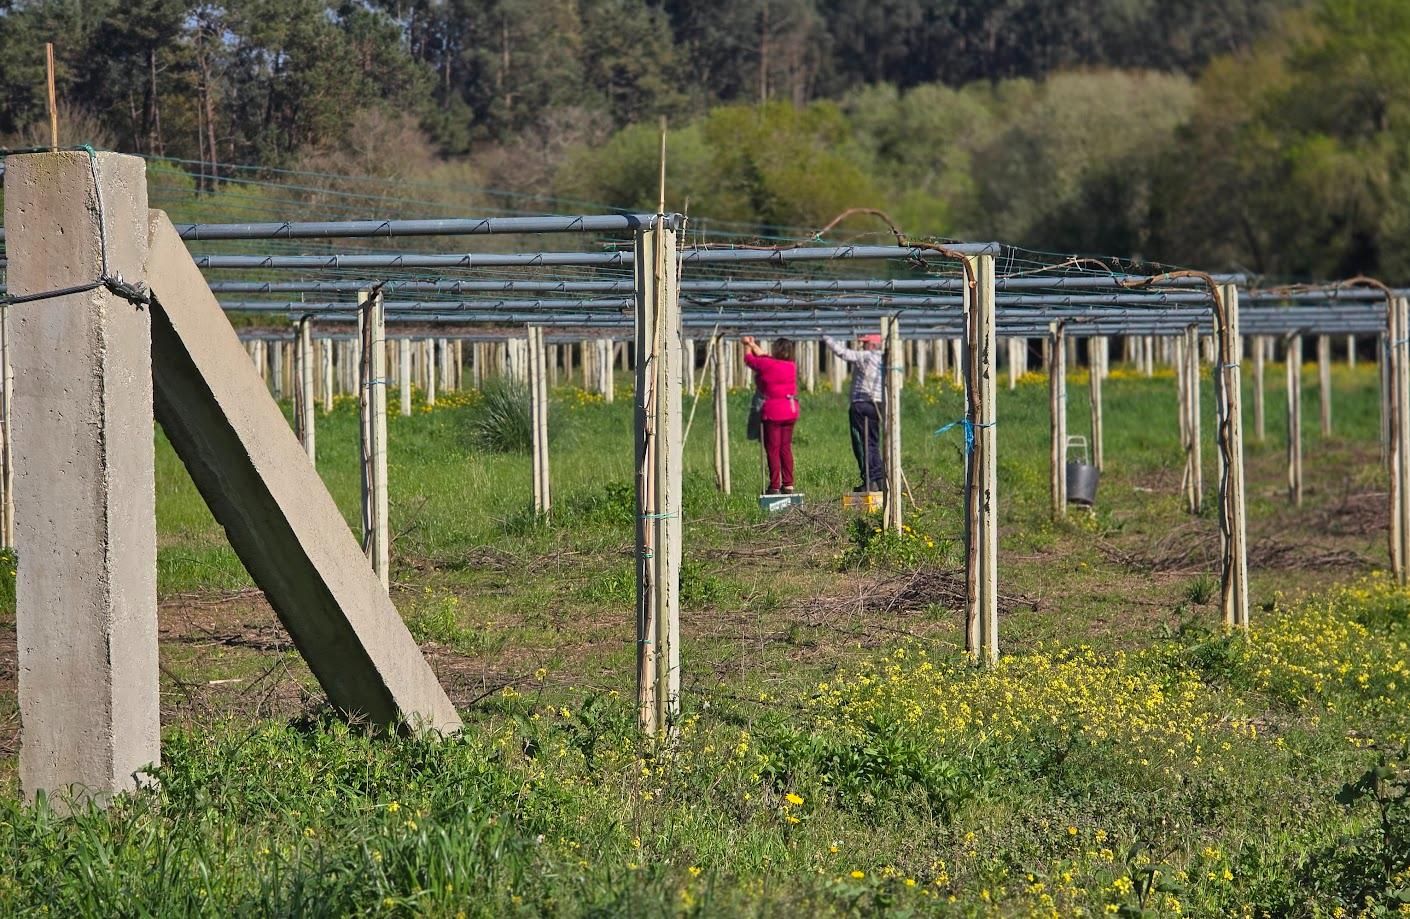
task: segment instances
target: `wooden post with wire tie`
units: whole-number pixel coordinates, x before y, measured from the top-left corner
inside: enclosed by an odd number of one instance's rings
[[[1219,412],[1218,442],[1221,459],[1220,470],[1220,519],[1222,540],[1226,543],[1221,581],[1221,602],[1225,626],[1247,630],[1249,625],[1247,531],[1245,472],[1243,454],[1242,400],[1238,287],[1233,284],[1223,284],[1216,287],[1215,366]]]
[[[679,577],[681,558],[682,463],[681,328],[677,278],[676,231],[665,220],[665,170],[666,130],[662,119],[660,189],[657,217],[650,229],[636,233],[634,262],[636,371],[635,422],[637,609],[637,692],[639,728],[647,735],[671,730],[680,708],[679,611]]]
[[[314,375],[314,350],[311,329],[311,317],[303,316],[298,320],[296,328],[295,371],[296,380],[295,395],[295,409],[296,429],[300,440],[311,462],[316,462]]]
[[[996,366],[994,255],[983,255],[964,258],[969,283],[964,286],[965,329],[962,370],[966,399],[966,650],[976,662],[991,664],[997,661],[999,649],[998,636],[996,406],[995,384]]]
[[[384,589],[389,588],[389,520],[386,393],[385,308],[380,286],[359,294],[359,313],[360,358],[358,379],[362,445],[362,507],[364,527],[364,549]]]

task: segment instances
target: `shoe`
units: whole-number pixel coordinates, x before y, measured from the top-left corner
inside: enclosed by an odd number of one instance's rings
[[[794,494],[794,487],[790,485],[791,486],[784,486],[781,490],[782,494]]]

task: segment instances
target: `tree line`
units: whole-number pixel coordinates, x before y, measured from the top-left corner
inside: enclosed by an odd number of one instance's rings
[[[1410,274],[1410,5],[1400,0],[1007,0],[265,0],[195,3],[190,0],[13,0],[0,6],[0,131],[12,144],[42,139],[46,119],[42,43],[55,40],[66,138],[185,161],[198,189],[217,190],[235,163],[349,174],[444,179],[618,207],[654,206],[657,115],[671,116],[671,201],[714,225],[767,236],[820,225],[847,206],[882,205],[911,233],[1004,240],[1055,252],[1093,252],[1289,277]]]
[[[549,0],[9,0],[0,4],[0,132],[14,133],[42,120],[45,108],[42,45],[49,40],[58,46],[60,94],[93,117],[119,145],[136,152],[236,161],[285,162],[305,146],[334,143],[358,110],[373,107],[416,116],[441,154],[470,153],[477,142],[503,139],[545,122],[575,114],[619,127],[663,114],[684,118],[720,103],[786,101],[801,105],[874,82],[906,87],[1038,76],[1071,66],[1112,66],[1195,72],[1214,56],[1247,46],[1291,0],[1075,0],[1058,4],[1043,0]]]

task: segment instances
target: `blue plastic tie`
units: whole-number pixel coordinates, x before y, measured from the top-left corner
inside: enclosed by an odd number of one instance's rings
[[[988,428],[996,425],[997,421],[984,424],[978,424],[968,418],[964,418],[946,424],[935,431],[932,436],[942,435],[955,427],[963,427],[965,440],[965,456],[972,454],[975,442],[975,429],[980,428]]]

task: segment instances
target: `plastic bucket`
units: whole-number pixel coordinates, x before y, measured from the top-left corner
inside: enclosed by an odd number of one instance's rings
[[[1069,453],[1081,451],[1081,461],[1068,460],[1065,471],[1067,499],[1068,503],[1088,507],[1094,505],[1099,479],[1099,470],[1089,462],[1086,437],[1072,436],[1067,439],[1067,449]]]
[[[1096,467],[1089,464],[1069,461],[1066,467],[1066,481],[1067,499],[1070,504],[1089,506],[1094,505],[1099,479],[1099,472]]]

